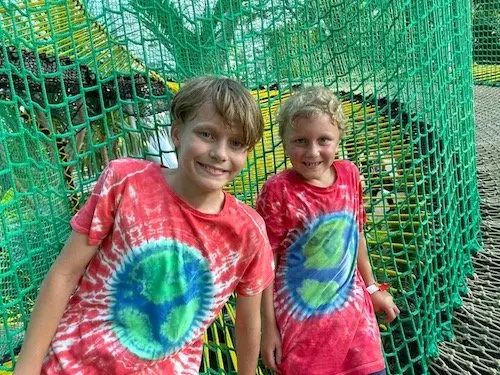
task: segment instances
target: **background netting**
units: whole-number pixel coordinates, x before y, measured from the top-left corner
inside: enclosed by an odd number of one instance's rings
[[[500,87],[491,87],[477,86],[474,91],[475,101],[475,117],[477,136],[477,163],[479,190],[481,197],[481,206],[483,245],[483,250],[473,256],[474,276],[467,281],[469,290],[463,298],[464,302],[460,309],[454,313],[453,321],[454,329],[454,340],[443,342],[439,345],[440,356],[431,366],[432,374],[466,374],[500,374],[500,331],[497,323],[500,319],[499,301],[500,297],[500,200],[500,188],[498,184],[500,177],[500,144],[498,135],[500,120],[500,112],[497,107],[500,102]]]
[[[474,255],[472,260],[475,271],[474,276],[468,280],[468,292],[463,299],[464,303],[453,316],[454,334],[453,340],[444,342],[439,345],[439,357],[431,366],[431,374],[500,374],[500,333],[497,322],[500,318],[498,304],[500,297],[500,244],[500,214],[499,197],[500,191],[497,183],[500,178],[500,143],[498,134],[500,119],[500,112],[497,107],[500,102],[500,0],[474,0],[472,8],[473,28],[473,68],[475,88],[474,93],[478,184],[481,200],[481,204],[483,251]]]
[[[266,123],[264,138],[249,155],[245,169],[227,189],[251,205],[264,179],[287,166],[273,119],[280,102],[302,86],[326,84],[339,94],[351,125],[342,146],[342,156],[356,162],[363,176],[368,223],[365,229],[376,279],[392,284],[391,291],[403,313],[391,326],[380,325],[389,374],[421,374],[429,372],[429,360],[438,354],[438,342],[452,337],[452,311],[463,304],[461,296],[467,289],[466,277],[473,273],[471,254],[479,249],[480,220],[474,144],[472,70],[476,81],[497,85],[499,2],[455,0],[359,1],[337,0],[32,0],[0,0],[0,363],[3,370],[11,370],[41,281],[69,234],[68,220],[80,208],[107,161],[124,156],[147,158],[175,167],[175,156],[168,140],[170,99],[185,79],[205,73],[225,74],[240,79],[259,101]],[[206,333],[201,372],[217,374],[234,373],[236,365],[233,347],[234,305],[231,301]]]
[[[500,86],[500,1],[496,0],[473,0],[472,10],[473,26],[473,38],[474,80],[476,84],[494,86]]]

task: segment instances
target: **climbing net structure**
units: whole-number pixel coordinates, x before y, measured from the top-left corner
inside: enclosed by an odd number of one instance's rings
[[[41,281],[67,238],[70,218],[82,205],[108,161],[124,156],[151,159],[171,168],[177,161],[168,137],[170,126],[169,101],[186,79],[203,74],[224,74],[241,80],[258,101],[265,120],[265,135],[248,157],[244,170],[226,189],[252,206],[265,179],[288,166],[274,119],[280,103],[301,87],[322,84],[337,92],[350,123],[339,157],[355,161],[362,173],[368,222],[365,229],[373,268],[378,281],[387,283],[403,313],[393,325],[379,324],[389,374],[412,374],[469,369],[471,373],[489,373],[498,367],[495,319],[495,288],[498,270],[493,242],[498,235],[498,213],[494,143],[498,129],[491,125],[474,129],[473,83],[484,85],[480,90],[498,90],[500,1],[470,0],[371,0],[367,1],[325,0],[0,0],[0,370],[12,371]],[[234,343],[234,300],[230,300],[204,336],[205,343],[200,373],[227,374],[237,371]]]

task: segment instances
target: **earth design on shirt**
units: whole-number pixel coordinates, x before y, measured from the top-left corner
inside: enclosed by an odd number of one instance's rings
[[[177,351],[187,343],[197,338],[212,307],[214,292],[214,281],[207,262],[198,250],[173,239],[164,239],[145,243],[125,254],[112,277],[110,292],[111,301],[110,312],[113,324],[112,329],[123,346],[141,358],[148,360],[156,360],[167,356]]]
[[[317,217],[287,250],[286,264],[280,276],[284,278],[284,287],[278,294],[286,293],[288,297],[289,309],[295,318],[300,319],[327,314],[342,307],[346,302],[353,287],[358,241],[359,241],[358,226],[352,215],[346,212],[337,212]]]

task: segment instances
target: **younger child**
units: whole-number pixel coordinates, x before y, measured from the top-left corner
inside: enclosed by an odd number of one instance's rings
[[[262,352],[264,363],[269,367],[284,374],[338,375],[342,374],[363,375],[383,372],[385,367],[381,347],[380,337],[374,310],[386,312],[386,321],[392,321],[399,312],[390,294],[379,290],[372,273],[363,232],[365,218],[359,172],[354,164],[346,160],[334,160],[346,122],[339,100],[327,88],[308,88],[294,95],[282,105],[277,120],[285,151],[293,167],[271,178],[264,184],[257,202],[257,211],[263,216],[277,265],[275,284],[264,292],[262,305],[263,323]]]
[[[260,303],[262,290],[271,284],[274,276],[272,254],[266,235],[264,222],[256,212],[223,191],[223,187],[237,175],[243,167],[248,151],[263,134],[263,122],[257,103],[242,85],[228,78],[202,77],[185,84],[173,99],[171,110],[173,118],[172,139],[178,151],[179,167],[174,170],[163,169],[157,164],[142,160],[124,159],[111,162],[99,179],[90,198],[72,220],[73,233],[47,276],[40,291],[15,371],[15,375],[44,374],[91,375],[114,374],[198,374],[202,350],[202,333],[215,318],[233,291],[238,293],[236,305],[236,346],[240,374],[255,375],[260,339]]]

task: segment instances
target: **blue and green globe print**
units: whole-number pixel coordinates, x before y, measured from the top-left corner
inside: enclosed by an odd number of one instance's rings
[[[127,254],[113,275],[111,299],[112,303],[111,310],[113,325],[113,330],[123,346],[141,358],[151,360],[160,359],[178,350],[186,343],[196,338],[194,335],[201,329],[213,303],[214,289],[214,281],[207,262],[198,250],[173,239],[164,239],[146,243]]]
[[[310,223],[292,245],[287,249],[286,262],[283,270],[284,274],[284,292],[288,294],[292,305],[293,315],[298,319],[327,314],[343,306],[347,300],[353,287],[358,244],[359,238],[358,225],[350,212],[338,212],[320,216]]]

